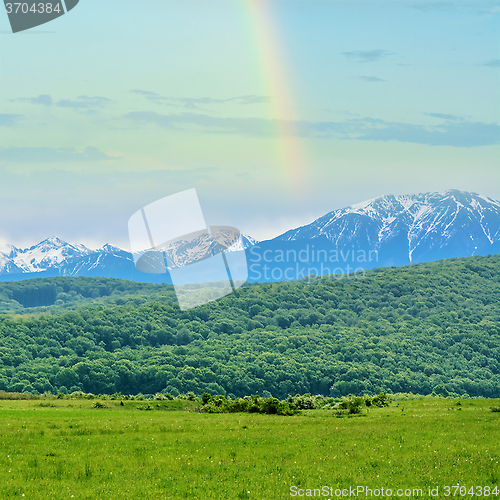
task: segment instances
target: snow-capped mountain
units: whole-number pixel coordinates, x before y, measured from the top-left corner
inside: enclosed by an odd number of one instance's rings
[[[15,255],[18,249],[12,245],[7,244],[5,245],[0,245],[0,274],[16,273],[20,273],[25,272],[20,268],[13,262],[12,256]]]
[[[246,249],[249,273],[248,281],[275,281],[300,279],[309,275],[338,274],[377,267],[396,266],[447,258],[500,253],[500,202],[474,193],[452,190],[444,193],[432,193],[398,196],[389,195],[328,213],[307,225],[290,230],[272,239],[260,243],[248,236],[242,234],[235,244],[234,234],[227,227],[212,235],[216,252],[229,247],[230,251]],[[136,270],[131,252],[108,245],[94,251],[80,244],[69,244],[54,236],[28,249],[20,249],[9,245],[0,247],[0,280],[23,279],[46,276],[101,276],[160,283],[169,282],[168,274],[150,274]],[[182,266],[210,255],[211,250],[206,234],[190,240],[178,240],[166,249],[169,268]]]
[[[299,279],[310,274],[338,274],[349,270],[410,264],[447,258],[500,253],[500,202],[474,193],[451,190],[446,192],[398,196],[389,195],[330,212],[307,225],[290,230],[275,238],[258,244],[249,251],[250,281],[274,281],[280,279]],[[263,269],[264,263],[269,267],[267,271]]]
[[[29,248],[21,249],[11,245],[4,245],[0,250],[0,275],[17,274],[21,273],[26,274],[45,273],[68,275],[78,275],[81,270],[89,270],[97,266],[102,259],[111,252],[124,253],[129,257],[129,253],[117,248],[106,245],[100,249],[94,251],[80,244],[70,244],[57,237],[51,237]]]
[[[252,246],[258,243],[258,240],[255,239],[247,235],[241,234],[239,240],[228,249],[228,251],[238,251],[250,248]]]
[[[197,235],[188,240],[184,239],[180,239],[163,247],[169,269],[181,267],[191,264],[209,257],[214,253],[219,253],[226,250],[230,252],[239,251],[243,250],[256,243],[256,240],[246,235],[240,235],[239,231],[231,227],[221,226],[210,227],[210,234],[207,232]]]
[[[15,266],[25,272],[36,272],[43,271],[49,268],[57,266],[75,257],[80,257],[88,254],[93,251],[80,244],[72,245],[63,241],[57,237],[53,237],[47,239],[36,245],[23,250],[10,246],[10,251],[7,257]]]
[[[451,190],[444,193],[427,193],[416,195],[393,196],[389,195],[331,212],[308,225],[291,230],[277,237],[276,241],[291,241],[301,239],[313,239],[322,236],[341,248],[351,245],[361,245],[379,251],[390,245],[393,252],[395,244],[407,258],[408,263],[443,257],[475,255],[497,249],[500,241],[500,202],[472,193]]]
[[[168,276],[142,273],[135,268],[133,256],[130,252],[108,244],[96,250],[92,250],[80,244],[70,244],[57,237],[51,237],[38,244],[26,249],[20,249],[11,245],[3,245],[0,249],[0,279],[14,280],[50,276],[94,276],[113,277],[138,281],[161,282],[168,282]],[[179,241],[169,249],[168,259],[179,267],[191,261],[196,261],[210,250],[202,235],[199,239],[188,241]],[[225,249],[235,241],[222,230],[214,238],[215,250]],[[253,238],[241,234],[241,238],[229,249],[233,251],[246,248],[256,242]]]

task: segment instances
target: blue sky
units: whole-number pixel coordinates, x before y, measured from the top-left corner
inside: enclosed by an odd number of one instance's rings
[[[471,190],[500,200],[499,139],[500,84],[499,3],[488,1],[392,1],[278,0],[266,2],[261,18],[250,15],[252,0],[154,1],[82,0],[71,12],[50,23],[22,33],[12,34],[5,11],[0,12],[0,241],[26,247],[52,235],[96,247],[108,242],[127,248],[127,220],[140,207],[176,192],[196,187],[208,224],[230,224],[261,240],[313,220],[331,210],[386,194],[405,194],[452,189]],[[279,150],[280,143],[300,151],[301,189],[291,188],[293,174]],[[275,66],[264,63],[268,52],[280,55]],[[280,102],[286,104],[285,114],[276,111]],[[277,130],[288,131],[284,139]]]

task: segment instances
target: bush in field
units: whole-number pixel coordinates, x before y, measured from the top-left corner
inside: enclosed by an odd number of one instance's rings
[[[286,402],[281,402],[277,413],[280,415],[289,416],[295,415],[296,414],[300,412],[297,409],[293,408]]]
[[[246,396],[242,398],[238,398],[233,401],[230,406],[230,412],[238,412],[261,413],[261,406],[260,402],[262,398],[256,395],[252,396]]]
[[[261,408],[261,413],[270,414],[278,414],[282,404],[277,398],[272,397],[268,397],[262,401],[260,406]]]
[[[202,407],[202,411],[209,413],[225,413],[229,412],[229,402],[223,395],[218,395],[212,396],[206,393],[204,393],[202,397],[202,402],[204,402]]]
[[[179,394],[177,397],[177,399],[193,401],[195,401],[197,398],[194,392],[191,391],[186,394]]]
[[[353,415],[361,414],[364,407],[385,407],[390,405],[390,396],[383,392],[375,396],[371,396],[367,395],[363,396],[350,396],[342,398],[342,400],[333,407],[338,410],[336,414],[337,416],[341,416],[343,414],[342,410],[346,410],[346,413]]]
[[[381,393],[371,398],[371,405],[378,407],[386,407],[390,405],[391,398],[390,395],[389,395],[384,392]]]
[[[174,400],[175,398],[173,395],[168,392],[163,393],[163,392],[155,395],[155,399],[164,400]]]
[[[344,410],[348,410],[348,414],[359,414],[362,412],[362,408],[366,405],[366,401],[364,397],[360,396],[350,397],[343,398],[343,400],[339,403],[338,408]]]
[[[298,410],[290,405],[288,401],[281,401],[276,398],[272,397],[263,398],[257,395],[249,396],[242,398],[238,398],[234,400],[227,399],[221,395],[212,395],[205,393],[201,396],[202,406],[201,411],[209,413],[229,413],[242,412],[287,415],[292,415],[298,413]]]
[[[173,400],[174,398],[171,394],[167,393],[158,393],[154,395],[154,400],[158,400],[162,401],[169,400]]]
[[[86,395],[83,391],[75,391],[70,394],[69,393],[69,398],[72,399],[84,399]]]
[[[314,409],[317,407],[316,402],[316,398],[308,394],[304,394],[306,395],[302,395],[290,396],[287,400],[288,404],[293,407],[299,410],[308,409]]]

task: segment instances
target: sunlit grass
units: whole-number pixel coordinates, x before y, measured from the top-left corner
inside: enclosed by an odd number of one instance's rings
[[[290,485],[306,488],[363,486],[374,487],[422,487],[452,485],[498,485],[500,477],[498,436],[500,432],[500,414],[489,409],[500,406],[499,400],[454,400],[399,401],[388,408],[372,408],[361,416],[337,418],[325,410],[303,411],[301,415],[290,417],[249,414],[207,414],[183,411],[164,411],[171,402],[127,402],[105,401],[106,408],[92,409],[93,401],[80,400],[0,401],[0,498],[51,499],[162,499],[190,498],[195,499],[290,498]],[[193,408],[195,403],[182,400],[182,408]],[[153,410],[137,410],[149,403]]]

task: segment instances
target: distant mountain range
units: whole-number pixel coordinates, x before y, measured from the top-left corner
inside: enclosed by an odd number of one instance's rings
[[[242,235],[239,249],[246,249],[249,269],[249,281],[275,281],[300,279],[312,274],[348,274],[376,267],[397,266],[446,258],[500,253],[500,202],[474,193],[451,190],[444,193],[432,193],[398,196],[389,195],[328,213],[309,224],[286,232],[270,240],[259,242],[248,236]],[[26,250],[9,245],[0,248],[0,280],[15,280],[47,276],[102,276],[158,283],[169,282],[168,274],[147,274],[136,270],[131,253],[108,244],[94,251],[80,244],[71,245],[54,236]],[[175,253],[170,260],[182,263],[197,245],[192,242],[178,242]]]
[[[0,246],[0,281],[20,280],[38,277],[69,276],[92,276],[111,277],[143,282],[162,283],[170,283],[169,274],[149,274],[138,271],[135,266],[133,256],[130,252],[108,244],[96,250],[92,250],[80,244],[70,244],[57,237],[51,237],[29,248],[21,249],[11,245]],[[169,261],[179,265],[193,258],[192,252],[196,245],[193,241],[185,242],[180,240],[168,252]],[[233,246],[232,250],[242,250],[256,243],[255,239],[242,234],[240,240]],[[207,245],[203,236],[198,239],[199,245],[205,253]],[[213,246],[219,247],[217,240]]]
[[[97,250],[92,250],[80,244],[70,244],[57,237],[51,237],[29,248],[21,249],[11,245],[0,247],[0,279],[7,280],[13,279],[15,280],[35,277],[56,276],[60,275],[67,276],[99,276],[112,277],[115,273],[122,274],[128,274],[135,269],[131,253],[108,244]]]
[[[493,254],[500,253],[500,202],[474,193],[451,190],[444,193],[428,193],[398,196],[388,195],[328,213],[309,224],[289,231],[271,240],[266,241],[249,250],[250,281],[275,281],[282,275],[282,279],[299,279],[309,274],[339,274],[378,267],[399,266],[417,262],[433,261],[446,258]]]

